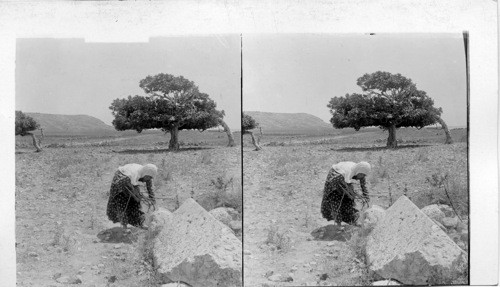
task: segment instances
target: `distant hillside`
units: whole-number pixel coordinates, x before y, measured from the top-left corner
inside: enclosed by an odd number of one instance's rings
[[[63,115],[55,114],[33,113],[25,113],[37,121],[43,129],[44,134],[49,135],[111,135],[116,133],[116,131],[113,127],[94,117],[86,115]]]
[[[335,132],[331,124],[327,123],[315,116],[305,113],[275,113],[251,111],[245,111],[244,113],[249,115],[257,121],[264,132],[319,132],[324,133]]]

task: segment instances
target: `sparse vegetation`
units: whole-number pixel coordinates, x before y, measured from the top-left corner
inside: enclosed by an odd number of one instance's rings
[[[155,276],[154,267],[143,261],[147,258],[148,240],[129,243],[102,243],[96,235],[112,226],[119,228],[119,224],[111,224],[106,215],[106,209],[111,181],[118,166],[128,163],[154,163],[160,170],[153,184],[157,200],[157,208],[165,208],[173,212],[177,203],[181,204],[186,198],[217,190],[210,180],[225,175],[225,180],[233,178],[234,187],[227,186],[228,202],[237,202],[241,213],[240,155],[237,149],[228,149],[226,137],[217,138],[219,134],[209,131],[202,134],[197,131],[182,131],[185,143],[206,141],[207,145],[202,152],[197,149],[165,154],[162,150],[156,151],[154,143],[165,139],[164,134],[151,132],[135,135],[103,138],[82,136],[53,136],[47,133],[43,144],[53,144],[54,148],[47,148],[41,153],[24,152],[23,147],[17,149],[16,158],[16,239],[19,258],[17,268],[19,286],[25,286],[30,282],[47,282],[48,272],[71,274],[76,273],[74,262],[89,267],[83,277],[83,285],[94,284],[106,285],[111,275],[116,277],[115,286],[157,286],[161,282]],[[212,163],[200,164],[201,152],[212,153]],[[112,141],[116,147],[115,152],[96,143]],[[16,147],[29,142],[24,138],[16,136]],[[146,231],[136,231],[132,232],[145,235]],[[238,160],[225,161],[229,158]]]
[[[452,175],[457,185],[462,185],[463,195],[467,195],[467,161],[466,144],[456,142],[451,145],[443,145],[443,132],[425,128],[419,131],[411,128],[402,128],[398,134],[402,139],[399,146],[393,150],[374,142],[384,136],[383,131],[378,129],[368,129],[355,133],[329,135],[276,134],[264,136],[268,144],[273,142],[285,144],[272,144],[258,154],[244,152],[245,200],[245,226],[249,222],[250,230],[245,229],[245,248],[252,249],[252,256],[259,259],[257,264],[252,264],[253,260],[245,261],[249,265],[245,271],[245,282],[256,285],[268,282],[260,279],[263,274],[270,270],[283,275],[292,272],[293,283],[281,282],[283,286],[315,285],[336,286],[365,286],[382,279],[368,270],[364,251],[369,230],[354,231],[348,241],[311,241],[311,232],[317,228],[332,224],[321,218],[320,208],[326,176],[332,164],[342,161],[368,161],[372,166],[372,172],[368,177],[368,189],[370,196],[370,204],[386,208],[404,194],[413,200],[428,191],[444,194],[443,188],[432,187],[425,178],[435,173]],[[263,248],[261,244],[273,241],[274,233],[290,230],[286,234],[293,239],[293,247],[281,254],[275,254],[272,248]],[[456,140],[464,130],[452,130],[451,134]],[[254,222],[269,222],[267,226],[261,227]],[[259,239],[257,242],[246,238]],[[452,191],[449,196],[453,199]],[[274,230],[268,227],[275,226]],[[413,142],[423,143],[418,145]]]
[[[277,250],[283,252],[287,252],[291,247],[291,239],[288,233],[288,231],[283,231],[278,228],[280,227],[274,226],[270,226],[267,230],[267,237],[265,242],[266,244],[274,246]]]

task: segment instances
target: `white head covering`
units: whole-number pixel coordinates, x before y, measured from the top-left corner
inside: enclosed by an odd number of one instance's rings
[[[371,167],[369,163],[367,162],[361,162],[357,163],[351,162],[340,162],[338,163],[333,165],[332,168],[344,177],[346,183],[352,183],[352,177],[360,173],[367,175],[371,172]]]
[[[157,173],[157,168],[155,165],[151,164],[147,164],[143,166],[143,165],[133,163],[131,164],[127,164],[118,168],[118,170],[128,177],[130,178],[132,185],[139,185],[139,184],[138,180],[143,177],[147,175],[152,176],[150,177],[155,177]]]

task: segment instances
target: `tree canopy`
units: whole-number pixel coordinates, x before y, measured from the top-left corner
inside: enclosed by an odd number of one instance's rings
[[[400,74],[394,74],[378,71],[371,74],[366,74],[357,79],[357,85],[361,87],[363,93],[357,93],[347,94],[343,97],[336,97],[332,98],[327,106],[330,110],[332,117],[330,121],[335,128],[346,128],[351,127],[358,131],[361,127],[376,126],[389,131],[389,136],[387,144],[388,147],[396,147],[397,145],[395,134],[396,129],[402,127],[412,127],[421,128],[436,123],[442,112],[442,108],[435,108],[433,99],[428,96],[425,91],[418,90],[416,86],[411,79],[405,77]]]
[[[216,103],[205,93],[201,93],[195,83],[181,76],[176,76],[161,73],[154,76],[148,76],[140,81],[139,85],[145,92],[147,96],[130,96],[124,99],[115,99],[111,104],[110,108],[114,117],[113,124],[117,130],[127,130],[131,129],[140,132],[145,129],[160,129],[171,134],[171,139],[169,148],[178,149],[177,136],[179,130],[194,129],[202,131],[219,125],[220,121],[224,116],[224,111],[220,111],[216,109]]]
[[[21,111],[15,111],[15,135],[19,135],[24,136],[29,134],[29,132],[33,131],[39,128],[40,126],[33,118],[25,114]]]
[[[259,125],[255,120],[254,118],[247,114],[242,113],[242,132],[245,133],[249,131],[258,127]]]

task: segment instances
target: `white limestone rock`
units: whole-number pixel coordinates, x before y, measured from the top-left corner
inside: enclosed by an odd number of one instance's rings
[[[448,284],[462,272],[459,267],[465,265],[467,260],[466,253],[456,244],[428,217],[405,196],[401,196],[386,212],[385,216],[368,236],[366,249],[368,261],[371,270],[384,278],[393,278],[405,284],[416,285],[427,285],[431,279],[433,284]]]

